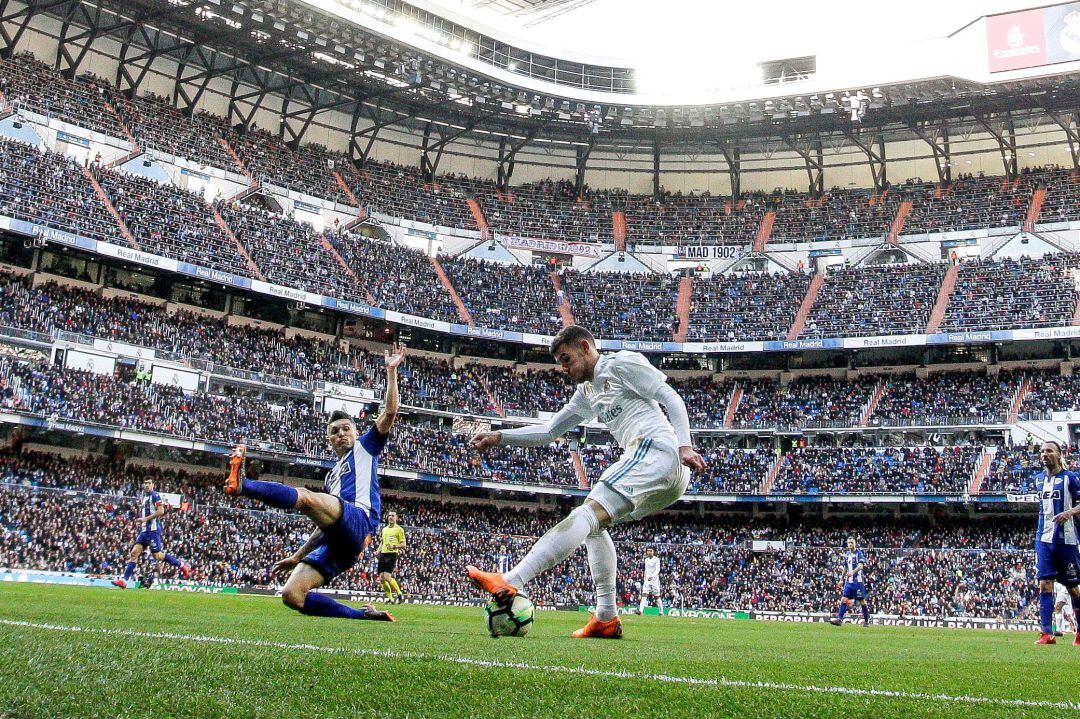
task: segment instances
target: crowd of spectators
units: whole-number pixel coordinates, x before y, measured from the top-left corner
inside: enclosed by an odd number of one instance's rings
[[[890,376],[886,381],[883,394],[870,422],[882,426],[1000,424],[1004,422],[1023,377],[1015,373],[1002,373],[997,377],[975,372],[942,372],[920,379],[907,375]]]
[[[645,195],[628,195],[620,199],[625,208],[628,242],[632,244],[746,244],[754,239],[766,210],[765,195],[758,193],[748,193],[733,203],[730,198],[703,193],[682,194],[663,190],[659,198]]]
[[[940,264],[913,264],[877,266],[844,267],[828,270],[800,338],[843,337],[900,334],[922,334],[925,328],[947,267]]]
[[[200,195],[166,183],[118,171],[114,172],[97,172],[100,184],[128,229],[144,251],[177,259],[213,269],[249,276],[251,271],[232,240],[217,225],[210,208]]]
[[[664,597],[669,606],[775,610],[832,611],[842,576],[842,544],[848,535],[856,536],[868,555],[868,581],[873,612],[904,615],[1011,617],[1024,608],[1036,591],[1028,546],[1031,523],[1018,520],[951,522],[938,526],[923,521],[781,522],[719,515],[702,517],[672,512],[611,529],[620,557],[619,593],[622,603],[634,603],[641,589],[641,560],[648,545],[661,557]],[[211,475],[175,473],[101,458],[55,458],[48,455],[3,453],[0,458],[0,514],[6,518],[0,532],[0,566],[29,569],[72,571],[108,576],[120,573],[136,531],[136,493],[143,477],[153,478],[159,491],[178,492],[192,500],[186,509],[173,508],[164,519],[166,548],[191,563],[195,582],[270,587],[282,581],[268,572],[272,564],[304,542],[310,523],[293,513],[254,510],[220,494]],[[557,520],[558,513],[536,507],[384,495],[384,508],[398,512],[410,542],[395,573],[407,594],[452,599],[480,599],[459,576],[464,563],[501,567],[518,560],[537,537]],[[590,602],[592,589],[583,551],[578,553],[529,586],[530,596],[539,603],[575,606]],[[374,552],[368,551],[357,568],[335,581],[333,587],[376,591]],[[786,541],[783,551],[753,552],[746,543],[750,538]],[[170,578],[174,570],[145,561],[140,575]]]
[[[112,93],[114,106],[131,132],[136,137],[143,148],[156,149],[190,161],[234,172],[239,170],[235,161],[222,144],[222,138],[232,135],[224,119],[201,111],[188,116],[180,112],[167,98],[151,93],[129,100],[118,93]]]
[[[943,188],[931,183],[912,183],[903,185],[900,190],[912,203],[912,208],[905,221],[903,234],[934,233],[1004,227],[1014,227],[1018,229],[1025,218],[1033,190],[1031,184],[1020,180],[1011,181],[999,176],[962,174],[955,178],[949,186]]]
[[[218,202],[217,209],[239,241],[246,249],[268,282],[356,301],[368,301],[355,281],[322,244],[323,239],[309,224],[284,217],[272,211],[239,202]]]
[[[778,493],[793,492],[807,494],[830,493],[875,493],[960,494],[965,492],[971,480],[981,448],[968,446],[938,448],[925,446],[900,448],[806,447],[793,450],[783,457],[773,490]]]
[[[362,173],[365,202],[369,211],[389,216],[438,226],[471,230],[480,229],[467,204],[467,189],[462,186],[463,179],[450,176],[442,176],[434,183],[425,178],[418,168],[382,162],[366,162]]]
[[[1019,416],[1023,419],[1049,419],[1052,412],[1072,411],[1080,409],[1080,375],[1074,374],[1063,376],[1056,372],[1031,372],[1026,375],[1029,383]]]
[[[119,228],[77,163],[72,158],[38,149],[17,141],[0,138],[0,214],[89,238],[121,244],[128,244],[120,236]]]
[[[177,387],[106,374],[52,367],[46,363],[2,357],[0,361],[0,406],[56,419],[67,419],[160,433],[228,445],[242,442],[269,450],[326,458],[323,416],[307,398],[276,396],[261,398],[237,393],[185,392]],[[793,452],[784,461],[777,492],[867,492],[962,493],[974,469],[977,454],[975,447],[937,452],[931,448],[897,449],[810,447]],[[467,447],[471,429],[456,434],[448,420],[416,414],[401,418],[385,459],[385,466],[445,476],[519,483],[576,486],[579,482],[564,442],[554,449],[500,447],[483,457]],[[496,370],[492,367],[453,368],[439,361],[415,358],[401,375],[403,402],[459,413],[495,414],[483,388],[481,373]],[[757,492],[775,457],[771,449],[737,449],[703,437],[698,442],[715,462],[706,475],[695,478],[691,492]],[[581,451],[587,477],[592,481],[619,455],[616,447],[588,445]],[[923,470],[935,456],[946,458],[927,476]],[[897,453],[911,454],[897,461]]]
[[[1050,169],[1039,178],[1040,183],[1047,191],[1040,215],[1040,222],[1045,223],[1067,222],[1080,220],[1080,173],[1074,170]]]
[[[44,63],[37,60],[29,53],[21,53],[10,59],[0,59],[0,94],[30,111],[51,118],[57,118],[77,126],[117,138],[125,137],[118,118],[108,107],[108,84],[87,73],[74,80],[68,80]]]
[[[863,410],[870,399],[878,378],[866,375],[844,380],[823,376],[800,377],[783,386],[770,379],[741,382],[742,394],[733,419],[733,426],[741,428],[774,428],[788,430],[818,425],[857,426]]]
[[[694,278],[687,340],[692,341],[764,341],[785,339],[810,284],[810,276],[801,272],[785,273],[744,273]]]
[[[377,307],[448,322],[460,322],[451,296],[440,280],[429,258],[421,251],[367,238],[352,232],[340,230],[330,230],[325,233],[326,240],[340,255],[359,280],[359,286],[354,286],[353,293],[370,293]]]
[[[351,201],[332,174],[333,169],[327,161],[330,157],[325,149],[315,145],[306,145],[302,151],[295,151],[287,146],[282,139],[265,130],[253,127],[242,135],[234,137],[232,143],[241,160],[248,171],[256,180],[264,180],[271,184],[351,206]]]
[[[803,193],[774,193],[771,198],[776,214],[769,241],[784,242],[797,242],[884,237],[888,232],[900,202],[897,193],[887,191],[879,195],[868,189],[846,189],[832,188],[819,197],[811,197]]]
[[[669,275],[613,272],[577,272],[563,271],[562,284],[568,297],[576,322],[590,328],[598,337],[613,339],[638,339],[656,341],[672,341],[679,322],[676,312],[678,280]]]
[[[941,325],[944,331],[1001,330],[1070,325],[1077,305],[1077,287],[1076,274],[1080,267],[1080,255],[1068,253],[1048,255],[1035,259],[1025,257],[1018,259],[1005,258],[965,262],[961,267]]]
[[[489,227],[501,234],[531,238],[579,242],[611,241],[613,236],[612,221],[612,205],[608,193],[585,190],[582,198],[578,197],[574,182],[567,180],[549,180],[515,186],[511,192],[503,193],[490,184],[473,180],[470,184],[477,193],[477,198]]]
[[[562,326],[558,309],[559,299],[552,283],[551,272],[546,266],[537,265],[504,264],[477,259],[443,257],[440,261],[452,284],[478,326],[549,335],[555,335]]]

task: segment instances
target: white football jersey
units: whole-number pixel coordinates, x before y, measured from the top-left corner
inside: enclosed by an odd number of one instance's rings
[[[620,351],[616,353],[601,355],[595,366],[593,380],[579,383],[567,407],[586,421],[596,418],[606,426],[623,450],[645,438],[668,442],[674,447],[678,447],[675,431],[657,401],[649,398],[666,382],[666,376],[650,364],[642,354],[629,351]]]
[[[644,562],[644,579],[646,582],[659,580],[661,563],[659,556],[655,556],[651,557],[647,557]]]

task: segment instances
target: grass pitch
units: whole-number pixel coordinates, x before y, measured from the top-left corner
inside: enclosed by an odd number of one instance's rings
[[[625,638],[618,642],[573,640],[567,634],[583,622],[584,614],[540,612],[528,638],[487,638],[480,609],[397,606],[395,624],[303,617],[270,598],[7,584],[0,587],[0,717],[499,717],[699,717],[956,717],[1003,718],[1080,716],[1080,646],[1035,647],[1031,633],[790,624],[649,617],[624,618]]]

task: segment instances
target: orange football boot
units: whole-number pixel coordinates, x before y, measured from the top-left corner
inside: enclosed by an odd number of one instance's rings
[[[586,625],[582,628],[572,632],[571,638],[599,638],[618,639],[622,638],[622,626],[620,618],[617,616],[607,621],[602,621],[597,618],[595,614],[590,613],[590,618]]]
[[[232,452],[229,464],[230,466],[229,474],[225,486],[225,493],[229,495],[239,495],[243,486],[244,476],[244,463],[246,451],[246,446],[241,444],[236,446]]]
[[[518,593],[518,589],[507,583],[501,573],[493,572],[485,572],[469,564],[466,568],[468,577],[475,587],[491,594],[496,603],[500,606],[508,606]]]
[[[1037,645],[1051,645],[1056,644],[1056,639],[1052,633],[1041,633],[1039,639],[1034,643]]]

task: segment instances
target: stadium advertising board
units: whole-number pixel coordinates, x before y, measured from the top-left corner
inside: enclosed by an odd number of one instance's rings
[[[938,617],[924,616],[910,617],[894,615],[875,615],[872,620],[875,625],[890,626],[971,629],[986,629],[1029,632],[1039,630],[1037,623],[1029,621],[1007,621],[1000,619],[965,617]],[[797,612],[751,611],[749,613],[751,619],[762,621],[772,621],[802,623],[825,623],[835,616],[831,613],[815,612]]]
[[[995,73],[1080,60],[1080,3],[1070,3],[990,16],[986,20],[987,44],[989,71]]]
[[[589,243],[581,243],[498,235],[498,239],[506,248],[520,250],[559,254],[575,255],[598,259],[602,256],[603,252],[599,244]]]
[[[691,245],[689,246],[680,246],[675,259],[684,260],[704,260],[708,261],[715,260],[738,259],[747,253],[749,248],[745,245]]]

